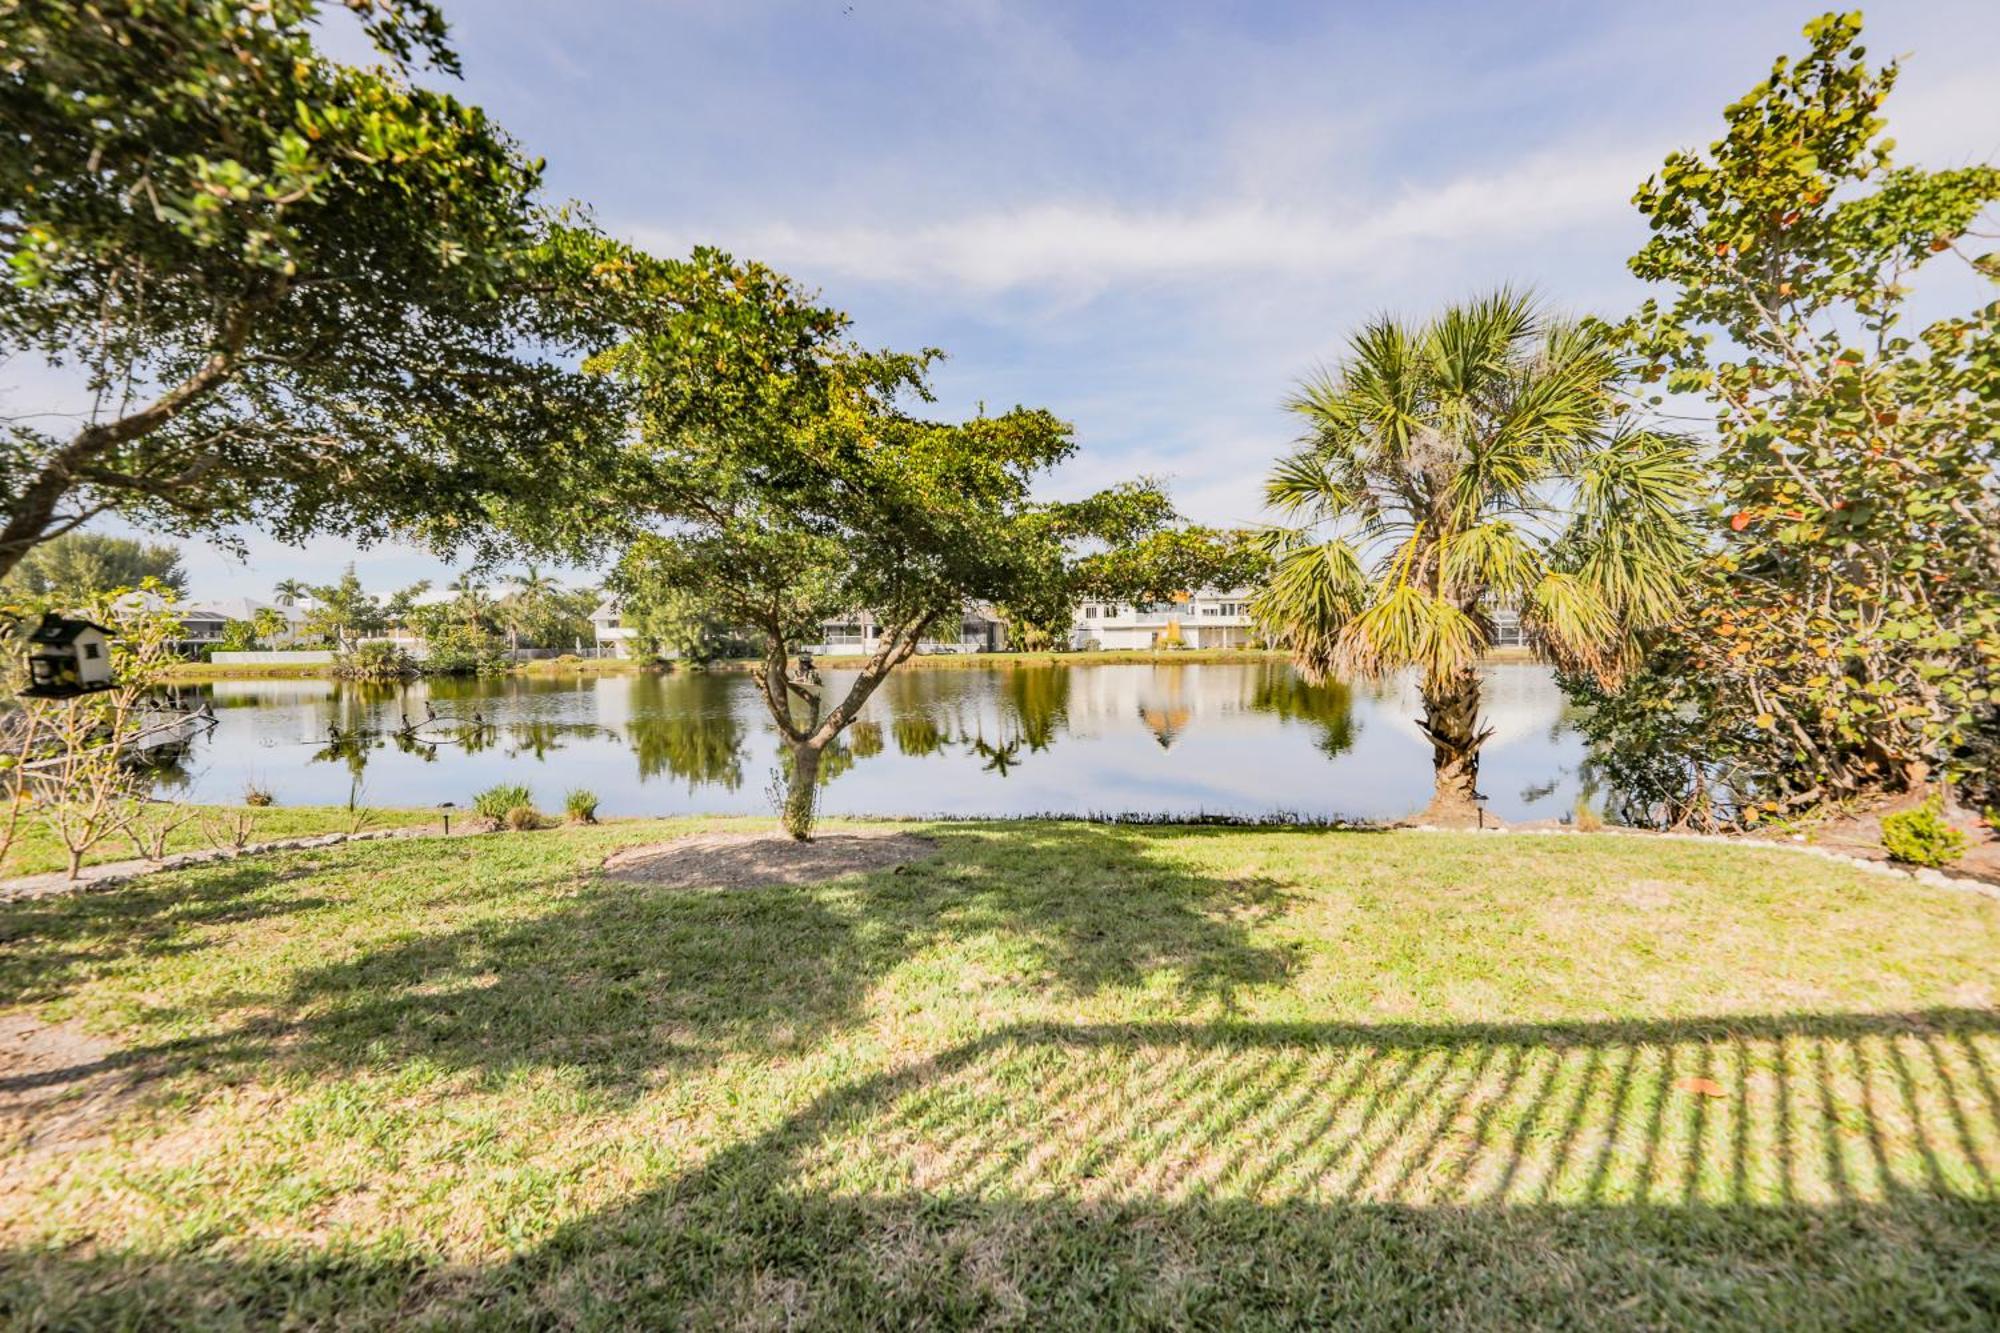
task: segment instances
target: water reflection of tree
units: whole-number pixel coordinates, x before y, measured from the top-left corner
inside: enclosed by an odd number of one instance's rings
[[[940,752],[951,742],[950,732],[936,718],[927,714],[895,716],[891,723],[891,731],[899,752],[904,756],[924,757]]]
[[[743,782],[741,757],[745,728],[734,712],[730,682],[709,673],[634,678],[630,696],[632,710],[625,737],[633,749],[642,780],[666,773],[686,781],[691,789],[698,785],[719,785],[734,792]]]
[[[1351,690],[1343,683],[1331,681],[1318,685],[1308,684],[1287,666],[1265,670],[1257,677],[1250,702],[1252,710],[1270,713],[1287,722],[1303,722],[1318,731],[1317,748],[1329,758],[1337,757],[1353,747],[1356,731],[1353,719]]]
[[[615,735],[606,728],[590,723],[571,723],[548,720],[531,720],[507,724],[504,729],[510,747],[510,758],[528,754],[538,761],[544,760],[548,754],[565,749],[570,738]]]

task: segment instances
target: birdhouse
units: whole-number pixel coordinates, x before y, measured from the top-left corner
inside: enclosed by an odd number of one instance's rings
[[[112,688],[109,640],[115,632],[94,622],[45,614],[40,625],[29,637],[30,686],[21,693],[28,698],[67,698]]]

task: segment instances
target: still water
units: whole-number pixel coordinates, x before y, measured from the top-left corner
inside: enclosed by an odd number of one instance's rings
[[[824,765],[821,813],[902,815],[1203,814],[1398,818],[1422,807],[1430,793],[1430,751],[1412,720],[1419,710],[1410,684],[1306,686],[1287,666],[1273,663],[902,669],[882,687]],[[768,813],[783,749],[750,679],[737,673],[681,673],[569,678],[522,677],[385,686],[319,681],[222,681],[194,692],[212,703],[220,724],[162,779],[163,788],[190,799],[234,802],[253,784],[285,804],[467,805],[476,792],[502,781],[528,784],[543,809],[558,809],[568,788],[595,790],[604,814]],[[1557,817],[1574,807],[1583,746],[1564,721],[1564,700],[1544,667],[1500,664],[1487,668],[1482,784],[1492,812],[1509,821]],[[840,698],[851,674],[827,671],[827,698]]]

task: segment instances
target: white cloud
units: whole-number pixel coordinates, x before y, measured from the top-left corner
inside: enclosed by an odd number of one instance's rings
[[[906,225],[848,224],[809,226],[787,221],[724,231],[728,246],[810,274],[919,286],[948,285],[986,293],[1054,286],[1074,293],[1132,280],[1270,275],[1324,278],[1375,266],[1407,246],[1460,240],[1481,242],[1570,231],[1626,214],[1631,189],[1661,156],[1649,147],[1588,155],[1546,154],[1498,172],[1469,175],[1374,204],[1307,211],[1247,199],[1191,211],[1145,210],[1086,203],[1051,202]],[[670,254],[685,249],[690,237],[639,224],[628,229],[641,244]]]

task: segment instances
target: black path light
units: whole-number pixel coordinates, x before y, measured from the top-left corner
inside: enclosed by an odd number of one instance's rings
[[[443,832],[446,837],[450,835],[450,820],[452,810],[456,808],[456,802],[447,800],[440,803],[438,807],[442,813],[443,819]]]
[[[1482,831],[1484,826],[1484,813],[1486,804],[1489,798],[1485,793],[1475,790],[1472,794],[1472,798],[1475,805],[1477,827]]]
[[[117,632],[93,621],[50,614],[44,615],[39,626],[29,636],[28,666],[31,685],[20,693],[25,697],[61,699],[112,689],[110,642]]]

